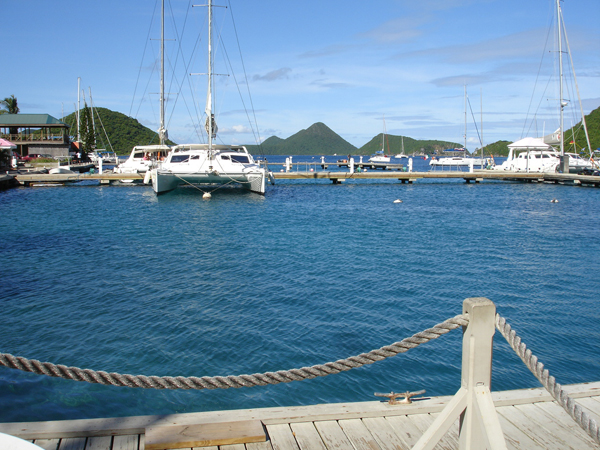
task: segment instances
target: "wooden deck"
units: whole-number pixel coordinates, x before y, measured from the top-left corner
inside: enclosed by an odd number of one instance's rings
[[[0,424],[0,432],[30,440],[45,450],[144,450],[151,447],[146,444],[146,429],[152,427],[201,424],[221,424],[227,421],[232,437],[236,434],[236,425],[252,421],[261,425],[266,433],[266,442],[217,445],[201,448],[230,450],[369,449],[410,449],[452,397],[438,397],[419,400],[409,405],[403,404],[392,405],[377,401],[358,403],[328,404],[298,407],[206,412],[163,416],[153,416],[49,422],[15,423]],[[493,397],[508,448],[517,449],[600,449],[552,398],[543,388],[521,390],[494,392]],[[600,423],[600,382],[562,386],[587,411]],[[458,422],[438,445],[437,449],[458,449]]]
[[[466,182],[499,181],[516,181],[546,183],[557,183],[600,187],[600,177],[574,174],[540,173],[531,173],[484,170],[477,170],[473,172],[450,171],[404,172],[390,171],[374,171],[349,173],[344,171],[286,172],[273,172],[274,179],[302,179],[306,180],[317,179],[327,179],[336,184],[343,181],[353,179],[373,179],[377,180],[394,179],[404,183],[412,183],[419,180],[428,179],[462,179]],[[29,185],[37,183],[72,183],[91,180],[103,182],[109,182],[127,179],[132,180],[143,180],[144,176],[139,174],[118,174],[106,172],[102,174],[97,173],[67,174],[22,174],[14,175],[15,179],[22,185]]]

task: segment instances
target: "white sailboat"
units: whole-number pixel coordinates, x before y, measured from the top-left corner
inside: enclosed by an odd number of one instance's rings
[[[391,163],[391,155],[385,153],[385,147],[386,133],[385,120],[385,116],[383,119],[383,125],[384,127],[382,135],[382,149],[374,154],[369,158],[368,162],[375,163]]]
[[[509,145],[509,154],[507,160],[500,166],[493,167],[497,170],[535,172],[562,172],[579,171],[593,168],[593,162],[574,153],[566,152],[564,142],[564,108],[570,103],[564,99],[563,50],[563,34],[567,47],[567,53],[570,53],[560,4],[560,0],[556,0],[558,54],[559,86],[559,127],[555,132],[540,138],[525,138]],[[589,137],[580,99],[579,98],[582,120],[582,125],[585,133],[588,149],[591,149]],[[579,88],[576,93],[579,97]],[[553,147],[555,144],[558,148]]]
[[[160,124],[158,132],[159,138],[159,144],[134,146],[127,160],[120,164],[114,168],[114,173],[134,173],[145,174],[157,166],[160,160],[165,158],[170,150],[170,147],[165,143],[168,137],[168,133],[165,127],[164,86],[164,0],[163,0],[161,10],[161,41],[160,52],[161,56],[160,83]],[[120,181],[131,183],[135,180],[125,179]],[[148,182],[145,177],[144,181]]]
[[[165,161],[156,168],[151,171],[151,176],[153,188],[157,195],[171,191],[182,185],[207,185],[216,184],[220,185],[235,184],[256,193],[264,194],[266,189],[266,180],[269,175],[266,169],[255,162],[252,156],[244,146],[234,145],[217,145],[213,143],[218,131],[213,110],[212,90],[213,80],[212,23],[212,0],[208,0],[208,86],[205,112],[207,117],[205,126],[208,136],[208,144],[185,144],[174,146]]]
[[[429,164],[432,168],[437,166],[442,167],[473,167],[478,166],[483,167],[485,160],[481,157],[478,158],[474,157],[466,156],[467,152],[467,91],[465,85],[464,90],[465,107],[464,112],[465,119],[464,146],[465,147],[445,150],[448,153],[454,153],[455,156],[432,157]]]
[[[402,135],[401,138],[401,153],[396,155],[395,154],[395,158],[407,158],[409,157],[405,154],[404,145],[404,140]]]

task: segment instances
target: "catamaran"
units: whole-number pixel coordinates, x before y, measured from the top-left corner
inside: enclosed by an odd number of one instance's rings
[[[174,146],[164,162],[151,171],[151,176],[153,188],[156,194],[162,194],[173,190],[182,185],[236,185],[256,193],[265,194],[267,177],[272,178],[266,169],[255,162],[252,156],[244,146],[236,145],[218,145],[214,143],[218,129],[213,111],[213,99],[212,92],[213,80],[212,15],[213,7],[212,0],[208,0],[208,86],[205,112],[207,116],[205,126],[208,138],[208,144],[185,144]],[[204,192],[204,196],[210,196],[210,192]]]

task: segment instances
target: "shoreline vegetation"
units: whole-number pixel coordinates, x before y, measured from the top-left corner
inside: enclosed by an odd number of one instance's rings
[[[352,154],[367,155],[372,154],[381,149],[382,134],[375,135],[371,141],[359,148],[349,143],[322,122],[318,122],[285,139],[275,136],[269,137],[259,145],[245,145],[252,154],[277,155],[345,155]],[[143,125],[137,120],[124,114],[105,108],[93,108],[101,116],[104,129],[97,131],[97,148],[113,149],[118,155],[128,155],[135,145],[149,145],[158,143],[158,134]],[[406,136],[388,135],[386,137],[391,155],[402,153],[402,140],[405,155],[442,154],[445,149],[460,148],[462,144],[448,141],[415,139]],[[579,123],[572,128],[565,132],[566,151],[579,153],[582,148],[586,147],[584,134]],[[600,147],[600,107],[585,117],[593,150]],[[501,140],[484,146],[484,155],[507,156],[509,141]],[[74,128],[77,115],[73,113],[61,119]],[[106,142],[105,131],[110,140],[110,145]],[[176,145],[174,141],[167,140],[168,145]],[[478,147],[472,154],[481,154]]]

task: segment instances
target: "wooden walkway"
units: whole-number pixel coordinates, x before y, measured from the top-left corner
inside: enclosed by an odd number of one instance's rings
[[[481,182],[485,180],[534,182],[543,183],[557,183],[600,187],[600,177],[574,174],[509,172],[488,170],[477,170],[473,172],[445,171],[411,172],[387,171],[374,171],[349,173],[344,171],[286,172],[273,172],[274,179],[302,179],[307,180],[326,179],[331,181],[335,184],[353,179],[395,179],[403,183],[411,183],[424,179],[462,179],[466,182]],[[29,185],[39,183],[70,183],[93,180],[103,183],[122,180],[143,180],[144,176],[139,174],[118,174],[108,172],[101,174],[96,173],[68,174],[19,174],[14,176],[21,185]]]
[[[203,424],[210,426],[226,423],[231,436],[235,438],[237,425],[241,427],[249,421],[259,425],[265,433],[263,442],[216,445],[201,448],[213,450],[324,450],[329,449],[368,450],[410,449],[452,397],[438,397],[419,400],[409,405],[405,404],[390,405],[384,402],[329,404],[298,407],[208,412],[161,416],[148,416],[51,422],[14,423],[0,424],[0,432],[32,441],[41,448],[48,450],[152,450],[152,446],[147,443],[146,430],[169,426]],[[493,397],[508,448],[517,449],[600,449],[552,398],[544,389],[534,389],[494,392]],[[562,387],[587,411],[600,423],[600,381]],[[458,422],[435,449],[458,449]]]

